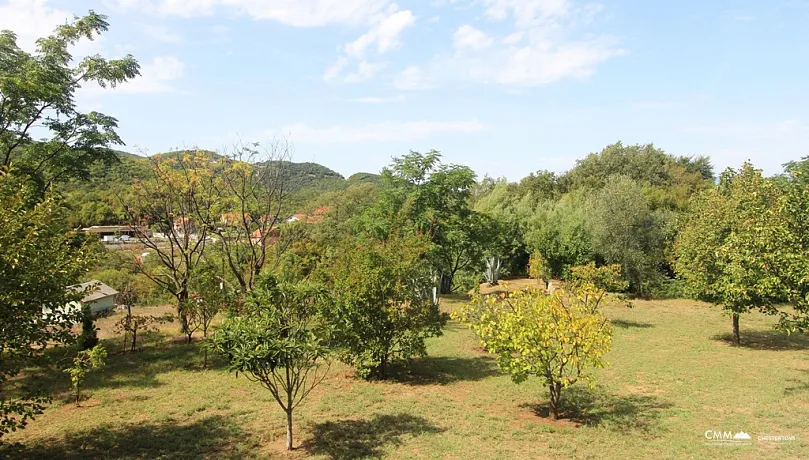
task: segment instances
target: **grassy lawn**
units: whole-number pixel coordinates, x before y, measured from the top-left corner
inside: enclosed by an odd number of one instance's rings
[[[327,379],[296,412],[296,450],[288,455],[283,449],[285,430],[283,414],[267,391],[243,377],[225,373],[215,360],[213,370],[202,370],[198,344],[183,344],[173,324],[144,341],[142,352],[114,354],[122,345],[110,331],[115,317],[100,321],[105,342],[111,352],[107,369],[88,378],[88,398],[79,408],[67,401],[67,375],[49,383],[60,393],[54,405],[22,431],[8,436],[4,442],[20,444],[0,451],[0,457],[45,458],[302,458],[360,458],[365,457],[422,458],[805,458],[809,452],[809,340],[805,335],[788,338],[770,331],[771,319],[754,313],[742,317],[743,347],[729,345],[730,320],[717,309],[687,300],[637,301],[632,309],[608,305],[605,310],[615,326],[614,346],[608,357],[611,366],[599,371],[595,389],[577,385],[565,391],[568,418],[554,424],[545,417],[547,392],[536,379],[517,386],[499,372],[466,327],[450,321],[443,336],[429,341],[429,357],[415,360],[392,381],[370,383],[354,378],[351,370],[335,362]],[[706,446],[705,430],[749,432],[754,440],[748,445]],[[762,442],[757,435],[796,435],[793,442]],[[466,297],[444,298],[443,307],[452,310]]]

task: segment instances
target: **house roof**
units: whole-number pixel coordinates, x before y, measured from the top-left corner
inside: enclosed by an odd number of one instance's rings
[[[71,286],[68,288],[77,291],[84,291],[89,293],[82,299],[82,302],[89,302],[110,296],[118,295],[118,291],[98,280],[92,280],[92,281]]]

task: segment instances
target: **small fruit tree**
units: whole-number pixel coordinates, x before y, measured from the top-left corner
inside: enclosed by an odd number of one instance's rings
[[[287,450],[293,450],[292,420],[293,411],[324,378],[328,367],[323,365],[329,351],[330,327],[321,313],[328,298],[318,288],[306,283],[279,283],[272,275],[263,275],[248,297],[244,311],[238,316],[229,316],[207,340],[207,346],[227,360],[229,371],[244,374],[248,379],[259,383],[268,390],[287,415]]]
[[[598,308],[589,304],[596,301],[594,296],[564,295],[549,296],[538,290],[531,289],[498,296],[475,295],[471,302],[454,313],[456,319],[468,325],[478,336],[486,349],[497,356],[499,368],[510,375],[515,383],[520,383],[533,375],[543,379],[550,392],[549,415],[554,419],[559,418],[562,389],[582,380],[591,384],[593,376],[588,370],[604,366],[603,355],[610,349],[612,337],[611,325]]]
[[[71,379],[71,385],[76,397],[76,405],[80,405],[80,394],[81,386],[84,382],[87,372],[91,370],[103,367],[107,357],[107,350],[101,345],[97,345],[90,349],[81,351],[74,357],[72,365],[63,371],[70,375]]]

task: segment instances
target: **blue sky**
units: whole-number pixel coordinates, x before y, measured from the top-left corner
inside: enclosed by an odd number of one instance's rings
[[[238,139],[262,142],[285,136],[295,146],[295,161],[316,161],[347,176],[358,171],[374,172],[409,150],[441,150],[445,161],[467,164],[479,174],[518,179],[537,169],[563,171],[573,166],[576,159],[618,140],[626,144],[651,142],[673,154],[710,156],[718,171],[749,159],[770,174],[779,172],[783,163],[809,154],[809,0],[736,1],[647,1],[607,0],[595,3],[564,0],[293,0],[0,0],[0,27],[17,31],[21,46],[31,49],[32,42],[72,15],[92,9],[109,16],[110,31],[99,40],[77,46],[76,55],[99,53],[110,58],[131,52],[141,63],[143,76],[114,90],[83,88],[76,98],[84,110],[97,110],[117,117],[127,150],[154,153],[180,147],[225,148]]]

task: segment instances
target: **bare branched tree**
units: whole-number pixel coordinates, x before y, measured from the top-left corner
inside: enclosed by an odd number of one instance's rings
[[[215,173],[205,176],[209,182],[206,186],[215,198],[215,207],[211,209],[207,196],[195,203],[195,218],[217,237],[217,247],[221,249],[222,256],[238,284],[238,288],[243,294],[252,290],[257,276],[264,268],[274,269],[280,255],[289,245],[288,239],[281,238],[280,225],[287,209],[289,196],[299,187],[290,174],[292,150],[287,140],[277,140],[264,144],[238,142],[228,151],[216,158],[219,164],[208,164]]]

